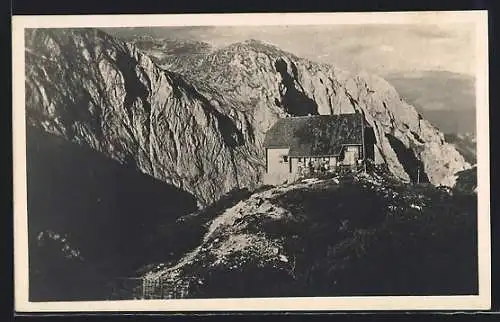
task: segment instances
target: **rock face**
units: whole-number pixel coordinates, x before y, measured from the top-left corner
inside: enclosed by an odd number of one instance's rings
[[[182,75],[158,67],[149,56],[132,45],[117,40],[105,33],[94,29],[42,29],[26,31],[26,104],[28,124],[61,136],[70,141],[86,145],[126,165],[132,165],[142,172],[192,193],[203,204],[211,203],[233,188],[254,186],[260,182],[265,163],[262,145],[265,133],[277,118],[292,115],[347,113],[357,110],[362,112],[374,131],[378,151],[392,172],[403,180],[427,179],[435,185],[453,185],[456,172],[470,167],[452,145],[445,142],[441,133],[417,113],[414,108],[401,100],[394,88],[382,79],[365,74],[351,75],[334,67],[311,62],[257,41],[238,43],[216,51],[207,51],[197,65],[175,65],[176,59],[169,59],[170,66]],[[169,55],[186,55],[173,52]]]
[[[330,114],[351,113],[357,110],[363,113],[369,125],[373,128],[378,150],[391,171],[401,179],[415,181],[419,175],[421,180],[427,180],[436,185],[452,186],[454,182],[454,173],[471,167],[454,147],[445,141],[443,134],[420,115],[415,108],[402,100],[394,88],[382,78],[364,73],[353,75],[334,67],[299,58],[292,54],[284,52],[273,46],[254,40],[232,45],[206,55],[204,61],[199,68],[179,72],[191,75],[191,79],[212,83],[224,95],[234,97],[250,108],[253,116],[257,143],[261,142],[266,131],[274,122],[276,117],[287,115]]]
[[[176,186],[196,196],[202,204],[211,203],[223,194],[236,187],[252,185],[259,181],[258,176],[262,169],[261,158],[253,142],[250,125],[244,114],[227,105],[223,100],[210,100],[178,75],[158,68],[149,57],[141,53],[134,47],[121,42],[98,30],[55,30],[31,30],[26,33],[26,97],[27,123],[76,143],[87,145],[128,166],[132,165],[142,172]]]

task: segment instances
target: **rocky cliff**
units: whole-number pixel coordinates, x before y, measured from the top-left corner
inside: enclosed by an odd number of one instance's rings
[[[41,29],[26,31],[26,107],[28,124],[63,137],[69,141],[90,146],[125,165],[135,167],[142,172],[176,186],[195,195],[202,204],[211,203],[233,188],[241,186],[251,186],[259,181],[259,175],[262,171],[262,155],[253,142],[251,124],[244,114],[226,103],[222,97],[210,93],[210,88],[205,87],[206,93],[202,93],[186,82],[181,76],[161,69],[147,56],[138,51],[135,47],[116,40],[104,32],[92,29]]]
[[[393,173],[403,180],[415,179],[419,167],[421,177],[436,185],[453,185],[456,172],[471,167],[452,145],[445,142],[442,134],[399,97],[395,89],[382,79],[367,74],[353,75],[330,66],[312,62],[282,51],[275,47],[256,41],[235,44],[219,50],[205,52],[200,63],[175,65],[180,59],[169,59],[170,66],[180,74],[161,69],[147,54],[132,45],[119,41],[105,33],[94,29],[41,29],[26,31],[26,103],[28,123],[77,143],[87,145],[124,164],[132,165],[142,172],[176,186],[196,196],[202,205],[211,203],[233,188],[253,186],[259,183],[264,167],[262,144],[265,133],[277,118],[292,115],[343,113],[361,111],[374,131],[378,152]],[[169,53],[178,58],[186,55],[186,50],[179,53]]]
[[[445,141],[442,133],[419,114],[414,107],[405,102],[391,85],[382,78],[364,73],[354,75],[331,66],[313,62],[283,51],[271,45],[255,40],[244,41],[207,54],[199,67],[183,71],[180,65],[179,72],[190,76],[193,82],[199,81],[213,84],[224,95],[233,97],[247,107],[253,117],[257,143],[262,142],[264,134],[277,118],[287,115],[328,114],[350,113],[356,111],[361,111],[374,131],[378,150],[393,173],[403,180],[415,180],[417,175],[417,167],[421,168],[421,174],[434,184],[452,186],[455,181],[455,173],[471,167],[457,150]]]

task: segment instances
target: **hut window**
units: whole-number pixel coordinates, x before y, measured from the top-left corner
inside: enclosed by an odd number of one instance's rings
[[[286,164],[288,161],[288,156],[283,156],[283,160]]]

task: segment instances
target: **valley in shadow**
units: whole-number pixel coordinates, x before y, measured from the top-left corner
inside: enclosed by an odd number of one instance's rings
[[[173,186],[141,173],[131,166],[121,164],[90,148],[68,142],[61,138],[28,126],[27,135],[27,182],[30,272],[30,301],[101,299],[110,293],[105,284],[113,278],[123,276],[132,277],[137,269],[146,264],[165,261],[176,253],[192,247],[188,238],[181,238],[182,229],[175,229],[176,219],[197,209],[195,199],[192,195]],[[193,244],[200,236],[193,236]]]

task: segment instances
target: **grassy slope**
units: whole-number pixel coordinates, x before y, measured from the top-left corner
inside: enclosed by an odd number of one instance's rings
[[[172,276],[176,282],[189,281],[189,297],[313,296],[352,295],[377,295],[472,294],[477,292],[476,195],[456,190],[453,195],[428,185],[404,185],[385,177],[345,176],[339,182],[334,179],[309,184],[305,183],[270,189],[256,194],[224,211],[212,221],[201,245],[176,265],[174,269],[161,270],[151,276]]]

